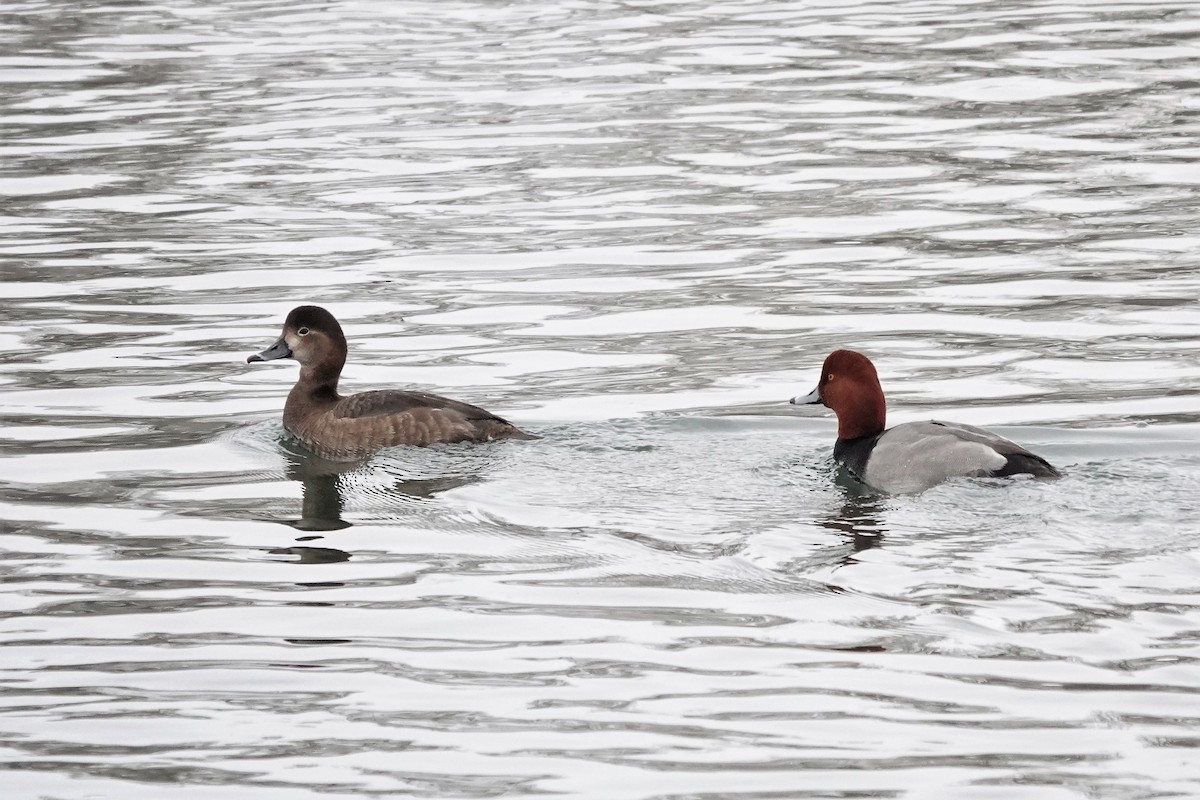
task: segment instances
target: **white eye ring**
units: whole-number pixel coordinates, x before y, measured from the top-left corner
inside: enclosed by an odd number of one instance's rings
[[[307,327],[300,327],[297,332],[300,336],[304,336],[308,335],[310,331]]]

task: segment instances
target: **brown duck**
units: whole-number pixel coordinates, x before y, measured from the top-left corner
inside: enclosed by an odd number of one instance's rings
[[[424,446],[437,443],[484,442],[501,439],[538,439],[480,407],[429,393],[399,390],[370,391],[343,397],[339,395],[336,387],[348,353],[347,341],[338,322],[325,308],[303,305],[292,310],[286,319],[280,339],[266,349],[247,358],[247,363],[292,358],[301,363],[300,375],[285,404],[283,422],[285,428],[311,450],[326,458],[348,460],[363,457],[380,449],[397,445]]]

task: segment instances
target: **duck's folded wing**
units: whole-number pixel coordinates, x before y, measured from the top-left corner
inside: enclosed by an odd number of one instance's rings
[[[926,424],[943,429],[946,434],[951,435],[961,441],[985,446],[1006,459],[1004,464],[988,471],[988,476],[997,477],[1018,474],[1030,474],[1041,477],[1057,477],[1061,474],[1045,459],[1031,452],[1019,444],[984,429],[961,423],[948,422],[935,420]]]
[[[380,390],[360,393],[340,399],[333,411],[335,417],[342,418],[360,418],[435,412],[448,412],[462,419],[477,421],[487,420],[506,421],[482,408],[466,403],[430,393],[396,390]]]
[[[506,420],[474,405],[428,393],[397,390],[380,390],[357,394],[338,400],[331,413],[345,433],[368,438],[374,447],[408,444],[422,446],[430,444],[469,441],[481,442],[499,439],[534,439],[539,438],[521,430]]]

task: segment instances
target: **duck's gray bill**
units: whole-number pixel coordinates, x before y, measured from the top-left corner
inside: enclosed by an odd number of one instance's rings
[[[807,395],[793,397],[790,401],[791,404],[801,405],[812,404],[820,404],[822,401],[818,389],[815,389]]]
[[[247,363],[262,362],[292,357],[292,353],[284,338],[281,337],[268,348],[256,354],[250,355],[247,359]]]

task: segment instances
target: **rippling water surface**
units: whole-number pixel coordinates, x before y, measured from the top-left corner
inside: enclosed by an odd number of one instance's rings
[[[1159,798],[1200,796],[1200,93],[1200,7],[1191,1],[901,0],[874,2],[200,2],[95,4],[12,0],[0,8],[0,576],[0,747],[5,798],[573,797],[578,798]],[[295,364],[245,365],[299,302],[329,306],[351,336],[347,389],[408,385],[480,403],[544,437],[538,442],[393,450],[356,466],[317,462],[290,445],[278,420]],[[1065,469],[1062,482],[958,480],[917,496],[865,497],[835,478],[829,414],[784,403],[813,386],[822,357],[837,345],[864,350],[879,364],[895,422],[939,416],[997,428]]]

